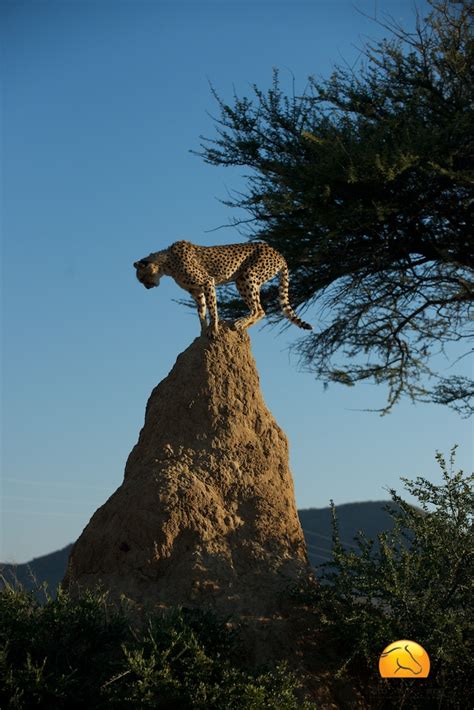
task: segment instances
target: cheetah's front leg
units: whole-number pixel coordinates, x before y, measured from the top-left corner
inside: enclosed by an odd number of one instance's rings
[[[195,301],[197,305],[198,310],[198,314],[201,326],[201,334],[206,334],[208,326],[206,318],[206,302],[204,292],[193,288],[190,292]]]
[[[214,279],[211,278],[204,283],[203,287],[206,304],[209,312],[210,324],[208,330],[210,337],[216,337],[218,334],[218,324],[217,301],[214,283]]]

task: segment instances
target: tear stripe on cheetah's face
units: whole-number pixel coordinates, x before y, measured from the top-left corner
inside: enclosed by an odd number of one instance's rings
[[[174,243],[167,249],[153,253],[135,263],[138,280],[148,289],[157,286],[162,275],[171,276],[177,284],[191,294],[196,303],[201,326],[201,332],[215,337],[218,332],[218,319],[215,286],[233,281],[250,311],[249,315],[238,319],[233,326],[239,329],[247,328],[262,318],[265,314],[260,302],[260,289],[263,284],[279,274],[279,301],[283,315],[300,328],[312,329],[311,325],[301,320],[291,307],[288,297],[289,271],[286,261],[280,253],[264,242],[256,242],[208,247],[195,245],[183,240]],[[210,324],[206,325],[208,311]]]

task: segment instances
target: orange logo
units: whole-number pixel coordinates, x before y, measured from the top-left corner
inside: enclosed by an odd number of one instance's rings
[[[381,676],[385,678],[425,678],[429,675],[430,667],[430,660],[428,655],[424,648],[416,642],[408,640],[401,640],[392,643],[386,647],[380,656],[379,661],[379,671]]]

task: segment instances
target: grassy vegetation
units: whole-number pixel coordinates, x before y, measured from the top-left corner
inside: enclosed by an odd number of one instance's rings
[[[439,453],[437,457],[444,480],[439,486],[421,477],[413,481],[403,478],[406,490],[418,500],[420,507],[414,507],[391,489],[393,505],[388,511],[394,519],[392,531],[378,535],[378,544],[361,534],[357,539],[358,549],[346,550],[340,542],[336,512],[333,507],[333,532],[334,560],[322,565],[322,586],[312,590],[296,589],[295,595],[317,609],[320,629],[324,629],[328,642],[338,648],[341,660],[338,676],[348,675],[366,687],[372,708],[471,708],[474,695],[472,660],[474,653],[474,476],[454,471],[455,449],[452,449],[449,465]],[[378,656],[388,644],[401,638],[419,642],[430,655],[431,670],[428,679],[379,679]]]
[[[70,709],[122,708],[199,709],[258,710],[278,708],[284,710],[311,709],[312,705],[298,702],[294,693],[298,683],[284,665],[251,673],[241,668],[235,660],[238,642],[234,633],[210,614],[178,608],[165,616],[150,616],[144,625],[132,625],[125,610],[112,607],[104,593],[87,593],[80,600],[63,593],[41,605],[33,594],[6,586],[0,594],[0,708],[8,709],[44,708],[50,710],[64,708]]]

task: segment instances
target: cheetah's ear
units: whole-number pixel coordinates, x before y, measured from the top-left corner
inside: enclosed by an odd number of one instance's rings
[[[134,268],[139,269],[137,268],[143,267],[147,265],[147,262],[143,259],[133,263]]]

